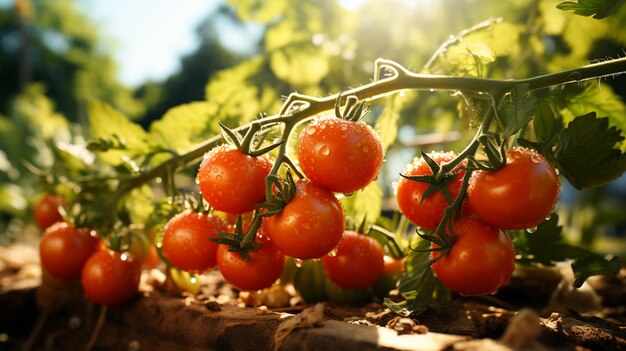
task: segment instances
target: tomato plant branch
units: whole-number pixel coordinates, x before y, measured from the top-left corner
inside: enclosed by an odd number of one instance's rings
[[[582,67],[520,80],[503,80],[467,77],[454,77],[413,73],[394,61],[382,59],[376,61],[376,75],[373,82],[342,92],[342,99],[354,95],[360,101],[377,99],[387,94],[407,89],[420,90],[443,90],[482,93],[490,93],[496,97],[516,86],[527,85],[530,91],[547,87],[626,73],[626,57],[597,63]],[[285,123],[284,135],[288,135],[299,122],[323,112],[333,109],[339,94],[317,98],[294,93],[289,95],[278,115],[266,117],[233,129],[234,132],[246,132],[254,122],[264,125],[279,123]],[[149,170],[121,182],[112,200],[116,202],[123,194],[154,179],[167,176],[167,169],[178,169],[196,161],[223,139],[222,135],[216,135],[204,141],[185,153],[174,156]],[[279,153],[285,153],[286,143],[280,146]]]

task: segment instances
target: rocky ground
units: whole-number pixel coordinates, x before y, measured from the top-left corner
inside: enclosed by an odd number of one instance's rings
[[[619,350],[626,349],[626,269],[617,277],[595,277],[582,289],[574,290],[559,269],[518,269],[515,278],[495,296],[473,298],[457,297],[443,308],[430,310],[413,318],[401,318],[378,304],[357,307],[328,304],[308,305],[301,303],[298,298],[280,293],[275,297],[239,294],[222,281],[217,273],[205,276],[204,289],[196,296],[173,296],[159,289],[163,277],[158,271],[146,272],[143,278],[141,294],[126,304],[107,310],[92,350],[343,350]],[[18,350],[26,347],[35,350],[80,350],[86,345],[98,323],[101,309],[83,300],[79,287],[42,289],[37,249],[28,245],[0,246],[0,350]]]

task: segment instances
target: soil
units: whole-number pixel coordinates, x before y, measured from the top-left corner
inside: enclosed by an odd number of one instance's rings
[[[573,289],[565,270],[557,268],[517,269],[514,279],[496,295],[475,298],[457,296],[447,305],[410,318],[399,317],[378,303],[358,307],[328,304],[309,305],[302,303],[289,287],[275,290],[272,299],[265,295],[239,293],[231,289],[216,272],[203,276],[203,289],[198,295],[174,296],[161,286],[162,274],[157,271],[146,271],[142,281],[141,293],[124,305],[107,309],[100,332],[95,340],[93,350],[342,350],[626,350],[626,270],[622,269],[618,277],[594,277],[580,289]],[[78,285],[57,285],[48,277],[42,277],[36,248],[26,245],[0,246],[0,350],[20,350],[26,346],[33,350],[80,350],[84,348],[96,327],[101,308],[85,301]],[[33,338],[33,330],[39,328],[37,336]]]

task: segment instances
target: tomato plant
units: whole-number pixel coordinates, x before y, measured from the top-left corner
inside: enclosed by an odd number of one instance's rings
[[[338,244],[342,234],[345,220],[343,208],[333,193],[311,182],[300,180],[295,183],[295,194],[288,204],[278,213],[268,217],[264,217],[262,222],[263,230],[281,252],[289,256],[300,259],[309,259],[320,258],[332,250]]]
[[[60,222],[64,220],[60,212],[59,211],[59,207],[67,207],[67,204],[65,200],[58,196],[49,194],[46,194],[36,205],[34,209],[34,218],[36,223],[40,228],[44,230],[56,222]]]
[[[99,240],[92,231],[86,228],[77,228],[66,222],[57,222],[46,229],[39,245],[39,249],[42,266],[51,274],[56,277],[66,280],[76,280],[80,278],[82,267],[90,256],[98,250]]]
[[[405,166],[403,176],[399,181],[397,185],[396,192],[397,201],[399,209],[411,222],[427,230],[435,230],[442,219],[446,208],[459,193],[461,186],[462,179],[465,173],[464,167],[457,167],[439,184],[440,188],[438,189],[428,182],[412,180],[405,177],[422,176],[432,175],[433,173],[430,167],[423,157],[421,158],[415,158],[412,163]],[[451,152],[436,152],[430,154],[429,157],[439,164],[451,161],[456,157],[455,153]],[[440,187],[444,187],[448,193],[448,199],[442,192]],[[436,190],[426,196],[430,189]]]
[[[89,300],[95,303],[103,305],[118,305],[124,303],[137,293],[139,285],[141,270],[140,262],[134,259],[129,253],[125,253],[109,250],[95,252],[87,261],[82,269],[81,280],[81,284],[85,294]]]
[[[382,144],[378,135],[370,126],[362,122],[330,117],[315,118],[301,133],[297,150],[299,164],[307,178],[313,182],[333,192],[344,193],[350,193],[362,189],[377,177],[382,164],[383,156]]]
[[[515,251],[510,238],[500,230],[475,218],[463,217],[456,221],[453,228],[454,236],[454,242],[447,252],[440,257],[440,251],[432,251],[432,259],[437,261],[431,266],[436,276],[446,286],[452,290],[464,295],[478,295],[494,293],[509,280],[515,267]],[[437,244],[432,246],[437,249]]]
[[[206,155],[198,170],[197,181],[201,192],[206,200],[214,209],[233,214],[240,214],[252,211],[265,197],[265,178],[271,170],[271,162],[267,156],[260,156],[256,157],[250,156],[229,145],[223,145],[214,148]]]
[[[477,171],[472,177],[468,190],[468,200],[473,211],[485,221],[494,226],[505,230],[529,228],[534,227],[550,215],[556,203],[559,192],[559,182],[558,177],[553,166],[549,164],[543,156],[536,151],[520,147],[516,147],[508,151],[506,165],[495,171]]]
[[[342,287],[352,289],[360,289],[372,286],[379,278],[383,274],[384,268],[384,252],[380,244],[373,238],[351,231],[345,231],[337,247],[334,255],[327,254],[322,258],[323,268],[329,279],[336,284]]]
[[[184,271],[201,272],[208,270],[216,265],[217,244],[209,240],[209,238],[217,238],[219,232],[228,232],[228,227],[222,219],[216,216],[199,213],[188,210],[177,215],[170,219],[164,227],[162,245],[163,255],[173,264]]]
[[[243,259],[239,252],[229,250],[229,245],[220,245],[217,252],[217,265],[225,280],[234,286],[242,290],[258,290],[269,288],[281,275],[285,267],[285,256],[273,244],[269,239],[261,235],[257,235],[257,241],[261,244],[260,248],[248,252],[248,260]]]

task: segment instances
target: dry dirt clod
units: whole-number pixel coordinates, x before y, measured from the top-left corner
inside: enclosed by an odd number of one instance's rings
[[[428,327],[418,324],[412,319],[404,317],[398,317],[393,318],[388,322],[386,326],[391,329],[395,331],[400,335],[407,334],[424,334],[428,332]]]

